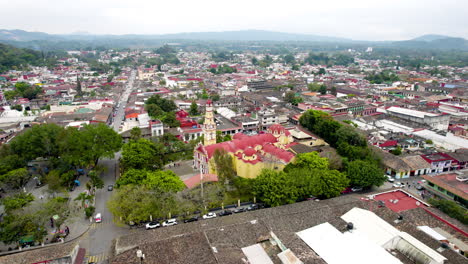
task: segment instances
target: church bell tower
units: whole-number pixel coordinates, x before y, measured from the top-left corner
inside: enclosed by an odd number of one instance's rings
[[[204,142],[204,146],[213,145],[211,144],[216,144],[216,124],[214,120],[213,109],[212,101],[211,100],[207,100],[206,105],[206,109],[205,118],[203,126]]]

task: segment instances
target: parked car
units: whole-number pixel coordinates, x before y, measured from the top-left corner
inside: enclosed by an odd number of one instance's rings
[[[247,210],[244,208],[240,207],[235,209],[234,208],[233,213],[239,213],[244,212]]]
[[[307,198],[305,199],[308,200],[320,201],[320,199],[312,195]]]
[[[184,220],[184,223],[195,222],[193,221],[198,221],[198,217],[196,216],[189,218]]]
[[[422,185],[418,184],[416,185],[416,189],[422,191],[420,190],[425,190],[425,189]]]
[[[97,213],[94,218],[95,222],[98,223],[102,222],[102,218],[101,213]]]
[[[203,216],[202,218],[204,219],[208,219],[215,218],[217,216],[216,213],[212,212],[210,212],[204,215]]]
[[[389,182],[393,183],[395,180],[392,176],[388,176],[387,174],[388,182]]]
[[[353,192],[359,192],[363,190],[363,188],[361,187],[352,187],[351,190]]]
[[[147,229],[152,229],[157,228],[161,226],[159,222],[155,221],[154,221],[147,223],[145,226],[146,229],[149,230]]]
[[[225,216],[233,214],[233,212],[229,210],[225,210],[221,212],[218,214],[221,218],[221,216]]]
[[[345,194],[347,194],[352,192],[352,188],[350,187],[348,187],[340,193]]]
[[[404,187],[405,184],[400,182],[397,182],[393,184],[393,187],[397,188],[401,188]]]
[[[260,207],[256,204],[252,204],[248,206],[246,210],[249,211],[258,210],[259,208]]]
[[[108,186],[107,190],[110,191],[114,190],[113,189],[113,185],[108,185]]]
[[[174,219],[169,219],[163,222],[162,225],[163,227],[177,225],[177,219],[173,218]]]

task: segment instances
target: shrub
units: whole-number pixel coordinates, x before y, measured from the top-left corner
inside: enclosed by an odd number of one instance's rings
[[[456,219],[466,225],[468,224],[468,215],[466,209],[456,203],[456,202],[448,200],[444,200],[430,199],[429,202],[431,204],[435,207],[439,209],[451,217]]]

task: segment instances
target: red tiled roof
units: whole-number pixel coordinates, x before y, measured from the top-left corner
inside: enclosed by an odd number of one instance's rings
[[[266,134],[261,134],[252,136],[248,136],[244,134],[238,133],[234,135],[233,140],[220,143],[211,145],[205,147],[209,158],[213,156],[215,150],[220,148],[224,149],[228,152],[235,152],[238,150],[243,150],[249,147],[253,147],[257,145],[261,145],[264,143],[274,143],[278,141],[273,135],[268,133]]]

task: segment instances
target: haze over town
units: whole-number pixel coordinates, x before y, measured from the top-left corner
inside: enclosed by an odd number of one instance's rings
[[[76,32],[87,32],[93,34],[162,34],[188,32],[227,31],[253,29],[348,38],[356,40],[405,40],[428,34],[438,34],[468,38],[468,18],[466,14],[468,7],[468,1],[450,0],[441,2],[436,0],[399,0],[389,1],[357,0],[353,1],[343,0],[316,1],[294,0],[288,2],[263,0],[255,1],[242,0],[225,4],[215,0],[192,1],[157,1],[137,0],[133,1],[115,0],[102,0],[98,1],[84,0],[77,1],[47,0],[20,0],[18,1],[4,1],[0,10],[0,24],[2,28],[45,32],[55,34],[68,34]]]

